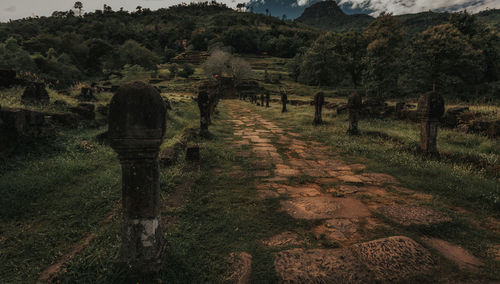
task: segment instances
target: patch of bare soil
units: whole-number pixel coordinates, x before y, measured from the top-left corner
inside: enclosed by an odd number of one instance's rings
[[[274,247],[281,246],[285,246],[298,245],[302,243],[302,241],[300,241],[299,236],[295,233],[289,232],[287,231],[274,236],[270,238],[262,241],[263,244],[267,246]]]
[[[228,281],[232,281],[233,283],[242,284],[250,283],[251,274],[252,270],[252,257],[249,253],[245,252],[241,252],[239,253],[231,253],[229,256],[229,265],[228,270],[232,273],[225,279]]]

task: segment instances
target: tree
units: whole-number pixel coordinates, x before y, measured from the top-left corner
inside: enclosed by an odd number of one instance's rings
[[[367,42],[366,38],[364,37],[362,33],[355,31],[349,31],[349,32],[342,34],[341,40],[338,52],[341,54],[344,67],[346,72],[350,74],[351,80],[354,86],[358,86],[361,80],[363,73],[365,69],[365,62]]]
[[[225,73],[227,73],[230,65],[231,55],[225,51],[215,50],[207,59],[202,65],[202,68],[205,74],[210,77],[216,75],[221,76]]]
[[[241,58],[236,57],[231,60],[230,65],[230,72],[233,79],[236,84],[237,84],[242,81],[242,80],[247,79],[251,76],[252,72],[251,66],[248,62]]]
[[[134,65],[138,65],[143,67],[148,70],[156,70],[159,59],[155,54],[135,41],[133,40],[128,40],[121,46],[118,51],[120,55],[120,60],[123,65],[127,64]]]
[[[304,55],[300,69],[300,73],[299,80],[307,84],[325,86],[334,84],[338,82],[342,79],[342,63],[340,55],[336,51],[339,34],[327,33],[325,35],[318,37],[318,38],[307,51]]]
[[[76,3],[75,1],[74,8],[79,10],[79,16],[81,17],[83,6],[83,5],[81,1],[77,1]]]
[[[444,93],[450,92],[467,83],[473,84],[478,82],[483,71],[483,55],[481,50],[474,49],[472,45],[467,41],[467,37],[451,24],[444,24],[432,27],[422,32],[414,42],[412,48],[413,53],[412,68],[413,80],[418,83],[421,92],[426,92],[431,90],[435,90]]]
[[[405,31],[404,27],[397,18],[389,14],[382,14],[368,26],[364,33],[369,43],[367,46],[366,65],[366,69],[364,73],[364,83],[370,96],[382,97],[398,93],[398,79],[403,66],[402,61],[402,51],[404,47]]]
[[[195,71],[192,67],[192,66],[188,64],[184,64],[182,70],[177,74],[182,77],[187,78],[192,75],[193,75]]]

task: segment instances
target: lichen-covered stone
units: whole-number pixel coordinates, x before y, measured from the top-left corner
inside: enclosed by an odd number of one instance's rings
[[[363,105],[361,96],[357,93],[356,92],[349,95],[348,100],[347,107],[349,111],[349,124],[348,133],[352,135],[358,134],[359,132],[358,128],[358,124],[360,113],[361,108],[362,109]]]
[[[438,130],[439,119],[443,116],[444,112],[444,101],[442,97],[438,94],[434,92],[430,92],[421,96],[418,102],[417,114],[420,120],[421,126],[420,145],[420,149],[424,155],[433,156],[439,156],[436,142]]]

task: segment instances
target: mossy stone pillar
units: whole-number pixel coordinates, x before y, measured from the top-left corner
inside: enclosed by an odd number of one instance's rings
[[[440,95],[435,92],[430,92],[423,95],[419,98],[417,110],[417,114],[421,124],[420,145],[420,149],[424,155],[431,156],[439,156],[439,153],[437,149],[437,138],[439,119],[443,116],[445,107],[444,100],[441,95]]]

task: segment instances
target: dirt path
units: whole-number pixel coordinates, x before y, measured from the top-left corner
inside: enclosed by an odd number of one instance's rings
[[[260,199],[284,197],[280,202],[281,209],[296,219],[309,220],[318,224],[311,232],[318,239],[324,239],[338,244],[338,248],[303,249],[299,236],[293,232],[284,232],[262,242],[266,246],[287,247],[275,254],[274,265],[277,274],[282,281],[323,283],[350,282],[402,281],[431,274],[439,268],[443,258],[453,262],[462,270],[472,272],[481,270],[482,262],[463,249],[442,240],[417,239],[425,246],[406,236],[393,236],[374,240],[374,230],[382,228],[390,232],[390,227],[421,226],[450,222],[451,218],[445,214],[430,207],[419,205],[431,200],[432,196],[401,187],[397,179],[387,174],[366,172],[363,164],[349,164],[342,161],[339,156],[320,143],[313,141],[306,141],[298,134],[282,128],[256,114],[241,101],[226,101],[234,127],[234,147],[242,149],[238,154],[252,159],[251,165],[257,193]],[[236,176],[242,174],[241,168],[235,165],[232,174]],[[233,275],[232,279],[239,279]]]

